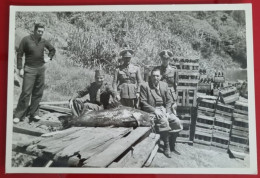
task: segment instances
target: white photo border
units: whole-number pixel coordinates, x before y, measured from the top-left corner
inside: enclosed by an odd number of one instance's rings
[[[121,174],[189,174],[257,174],[256,126],[255,117],[255,98],[254,75],[253,41],[252,9],[252,4],[196,4],[192,5],[106,5],[84,6],[10,6],[9,31],[9,50],[8,73],[7,118],[6,154],[6,173],[97,173],[102,174],[106,173]],[[14,61],[15,55],[13,51],[15,44],[15,14],[17,11],[30,12],[55,12],[69,11],[73,12],[78,11],[222,11],[225,10],[244,10],[246,15],[246,34],[247,56],[247,69],[248,87],[249,129],[249,137],[250,141],[249,145],[250,151],[250,164],[248,168],[66,168],[56,168],[48,167],[50,168],[40,167],[11,167],[12,150],[13,120],[12,122],[13,112],[13,98],[14,84],[13,80],[14,76]]]

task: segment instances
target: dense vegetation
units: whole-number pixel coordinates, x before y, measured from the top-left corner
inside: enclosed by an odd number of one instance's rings
[[[31,31],[34,21],[44,21],[47,25],[50,38],[58,43],[68,42],[67,51],[76,56],[75,60],[80,63],[85,67],[101,65],[116,65],[119,51],[123,48],[127,47],[132,48],[135,52],[135,61],[144,64],[158,63],[158,52],[164,49],[169,49],[174,52],[174,55],[178,56],[194,58],[199,58],[203,67],[212,67],[222,69],[223,65],[230,64],[230,59],[241,64],[242,67],[246,67],[246,42],[245,19],[244,11],[228,11],[200,12],[143,12],[69,12],[47,13],[17,13],[17,27],[22,27]]]
[[[199,58],[201,68],[206,68],[209,74],[213,75],[216,70],[223,70],[227,68],[241,67],[246,69],[246,40],[245,17],[244,11],[216,11],[212,12],[208,11],[192,12],[173,12],[169,11],[157,12],[141,11],[143,12],[36,12],[18,12],[16,15],[16,47],[24,36],[32,31],[35,22],[41,21],[46,24],[46,30],[44,37],[53,43],[57,49],[57,53],[56,58],[49,67],[47,78],[46,87],[52,86],[49,97],[57,97],[55,91],[59,93],[61,98],[71,95],[76,90],[83,87],[86,83],[90,81],[89,73],[93,76],[93,69],[103,66],[106,70],[108,74],[112,73],[115,66],[118,65],[119,51],[124,48],[131,48],[136,52],[133,61],[141,66],[146,65],[158,64],[159,60],[158,53],[164,49],[169,49],[177,56],[191,58]],[[81,76],[88,76],[86,79]]]

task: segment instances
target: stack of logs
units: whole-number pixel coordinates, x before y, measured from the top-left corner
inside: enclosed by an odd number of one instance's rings
[[[33,163],[32,166],[59,167],[92,167],[96,168],[113,167],[125,168],[129,167],[133,168],[148,167],[151,163],[158,150],[158,142],[160,137],[158,134],[152,133],[152,127],[146,127],[129,128],[123,127],[73,127],[63,130],[59,130],[50,132],[47,130],[41,130],[37,128],[27,128],[23,125],[14,125],[13,142],[13,151],[33,156],[38,163]],[[52,110],[61,113],[65,113],[70,112],[69,109],[57,106],[51,106],[46,104],[41,106],[41,109]],[[46,119],[46,123],[40,123],[44,125],[56,124],[55,120],[50,120]],[[55,115],[55,112],[49,113],[42,116],[43,119],[47,115]]]

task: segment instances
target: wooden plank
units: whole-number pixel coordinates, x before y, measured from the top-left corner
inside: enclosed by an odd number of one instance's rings
[[[52,141],[54,139],[58,139],[70,134],[75,133],[75,132],[83,129],[86,127],[73,127],[63,130],[52,132],[41,135],[41,137],[48,138],[46,137],[51,137]],[[50,140],[46,140],[44,141],[48,141]]]
[[[122,137],[128,133],[133,129],[131,128],[124,128],[120,127],[122,128],[95,128],[95,133],[91,132],[81,136],[80,138],[76,140],[71,144],[66,147],[58,153],[56,154],[54,159],[56,160],[66,158],[68,158],[78,153],[81,157],[81,159],[88,159],[89,157],[102,151],[115,141]]]
[[[237,151],[236,151],[232,149],[229,149],[229,150],[234,157],[236,158],[243,159],[247,156],[248,156],[250,155],[243,152]]]
[[[126,156],[125,156],[116,163],[112,163],[109,167],[118,168],[139,168],[143,167],[144,164],[153,150],[160,137],[160,135],[152,133],[149,136],[139,143],[133,147],[133,150],[130,150],[127,154]],[[149,147],[146,146],[149,145]]]
[[[78,131],[69,135],[63,137],[59,139],[51,139],[47,141],[39,142],[41,143],[37,144],[37,148],[42,149],[42,151],[49,154],[54,156],[56,153],[60,151],[67,146],[71,144],[73,144],[74,141],[81,137],[81,136],[91,132],[92,130],[93,132],[93,128],[86,128]],[[91,139],[92,137],[88,138]]]
[[[25,134],[35,136],[41,136],[43,134],[47,133],[47,131],[42,129],[35,128],[33,127],[27,128],[17,125],[13,125],[13,132]]]
[[[40,107],[42,105],[65,105],[69,104],[69,101],[48,101],[50,102],[46,101],[45,102],[41,102],[39,103]]]
[[[41,138],[38,138],[40,137],[25,134],[19,133],[14,132],[12,135],[12,148],[13,150],[20,149],[24,148],[33,143],[35,143],[39,142]]]
[[[137,141],[151,129],[150,127],[139,127],[134,130],[126,137],[123,138],[116,141],[107,148],[107,149],[100,153],[96,155],[85,161],[83,167],[106,167],[111,163],[125,151],[128,149]]]
[[[243,119],[248,120],[248,115],[245,115],[233,112],[233,117],[235,118],[239,118]]]
[[[202,140],[196,139],[194,137],[194,143],[197,143],[209,146],[211,145],[211,140],[210,142]]]
[[[57,106],[43,105],[42,106],[41,104],[40,109],[52,111],[58,112],[62,113],[71,114],[71,109],[67,108],[65,108]]]
[[[144,166],[147,167],[149,167],[151,164],[159,148],[158,144],[157,143],[150,155]]]

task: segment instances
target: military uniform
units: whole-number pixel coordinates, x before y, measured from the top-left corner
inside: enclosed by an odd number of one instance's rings
[[[114,75],[113,86],[114,89],[120,97],[121,99],[120,101],[122,105],[132,107],[136,107],[136,102],[137,104],[138,99],[136,96],[137,93],[140,93],[141,76],[139,67],[134,65],[130,63],[130,64],[123,63],[122,65],[118,66],[116,70]],[[124,57],[128,57],[130,58],[133,53],[132,50],[123,50],[121,56]]]
[[[166,67],[165,67],[161,65],[162,66],[158,66],[160,69],[162,77],[161,80],[162,81],[166,82],[168,84],[170,96],[172,97],[174,103],[177,99],[176,93],[177,81],[177,68],[175,66],[171,66],[169,65]]]
[[[96,110],[96,111],[99,110],[107,109],[109,105],[109,100],[111,95],[114,99],[116,95],[116,92],[112,89],[111,85],[110,87],[107,83],[103,83],[100,87],[96,82],[94,82],[89,85],[83,90],[77,92],[76,96],[73,97],[73,99],[80,98],[84,97],[85,95],[89,94],[89,100],[84,101],[83,100],[85,109]]]

